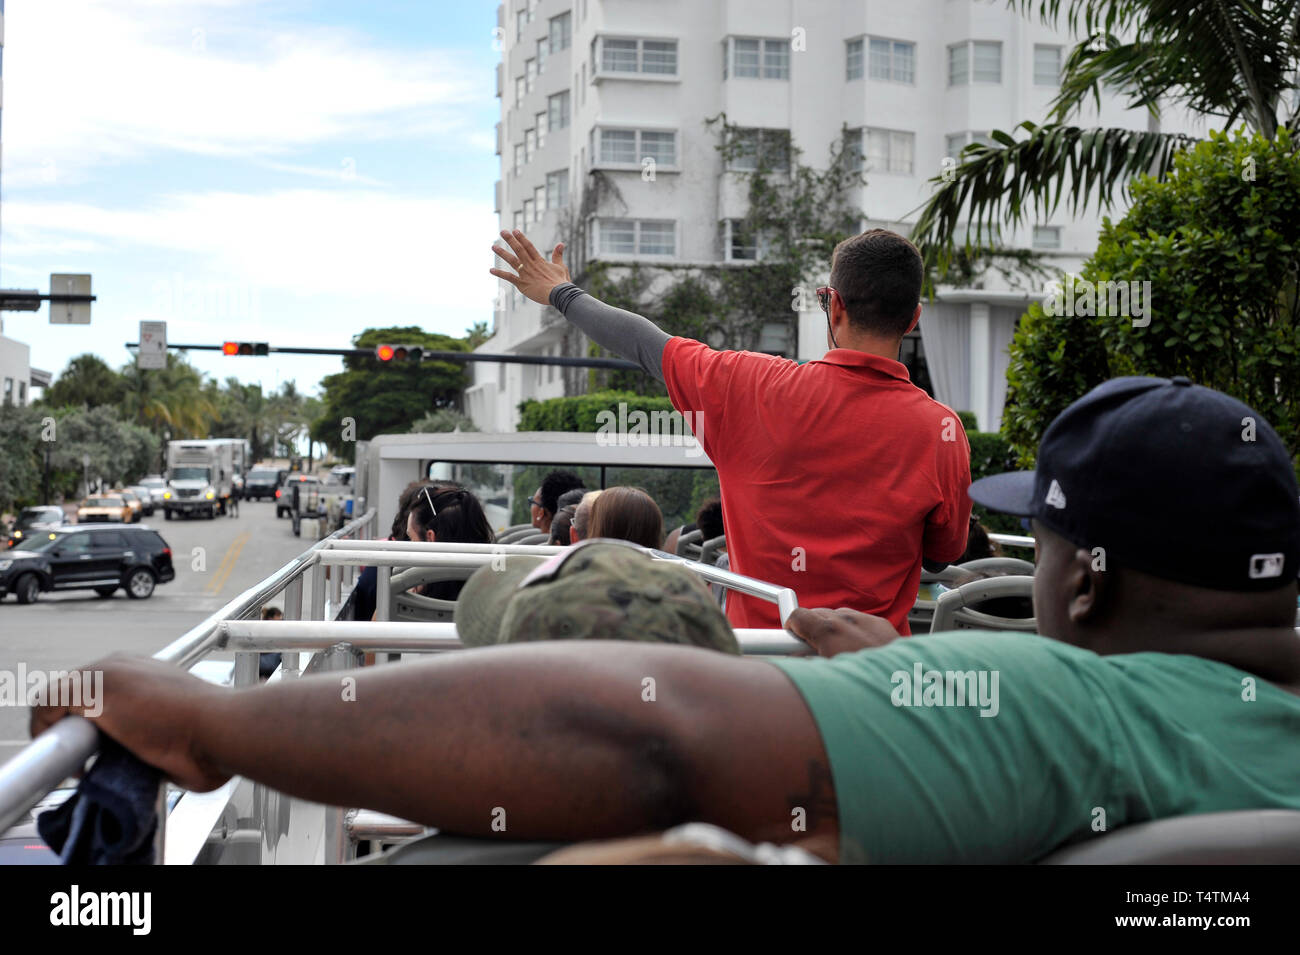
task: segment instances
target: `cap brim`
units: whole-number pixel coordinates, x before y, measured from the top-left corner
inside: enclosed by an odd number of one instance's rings
[[[500,642],[501,623],[515,591],[524,578],[537,567],[546,562],[546,558],[518,555],[503,556],[479,568],[466,582],[456,602],[454,621],[463,646],[470,647],[488,646]]]
[[[1033,516],[1034,511],[1032,505],[1037,472],[1032,471],[1009,472],[980,479],[970,484],[969,495],[972,501],[992,511],[1023,517]]]

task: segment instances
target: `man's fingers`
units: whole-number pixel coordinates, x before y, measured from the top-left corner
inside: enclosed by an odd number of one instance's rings
[[[510,251],[501,247],[500,245],[494,244],[492,248],[495,254],[516,270],[520,269],[520,260]]]
[[[519,278],[514,274],[505,270],[495,269],[489,269],[490,274],[508,282],[517,288],[519,287]]]
[[[834,624],[829,611],[822,609],[797,608],[787,617],[787,627],[794,635],[808,643],[815,645],[820,637],[825,636],[833,628]]]
[[[559,243],[555,247],[553,251],[551,260],[553,264],[563,265],[563,252],[565,247],[563,243]]]
[[[523,262],[534,261],[545,261],[532,242],[519,230],[515,230],[508,234],[508,241],[512,248]]]

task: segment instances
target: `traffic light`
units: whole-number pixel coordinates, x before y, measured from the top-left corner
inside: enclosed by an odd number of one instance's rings
[[[423,348],[418,346],[384,344],[375,347],[375,355],[381,362],[400,361],[411,361],[418,362],[422,360]]]
[[[267,356],[269,352],[269,345],[264,342],[241,342],[225,341],[222,347],[223,354],[227,356]]]

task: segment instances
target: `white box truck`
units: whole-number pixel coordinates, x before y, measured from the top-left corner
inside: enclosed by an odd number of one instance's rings
[[[224,512],[233,492],[234,450],[229,440],[179,440],[168,442],[167,469],[168,488],[164,493],[165,519],[170,520],[177,515],[202,515],[211,519]]]

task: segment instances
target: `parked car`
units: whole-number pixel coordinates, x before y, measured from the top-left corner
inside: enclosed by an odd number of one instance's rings
[[[249,472],[244,481],[244,498],[250,500],[259,500],[263,498],[275,499],[277,490],[282,484],[288,472],[282,469],[264,466],[255,466]]]
[[[112,489],[110,494],[122,497],[126,502],[131,511],[129,521],[131,523],[139,523],[143,518],[143,503],[139,497],[129,490],[123,489]]]
[[[142,506],[143,516],[148,517],[153,516],[155,509],[154,501],[149,489],[142,485],[132,485],[126,489],[138,498]]]
[[[121,495],[101,495],[89,497],[82,501],[77,512],[77,523],[101,521],[129,523],[132,518],[132,511],[130,506]]]
[[[292,511],[293,497],[293,489],[295,485],[306,486],[311,489],[318,489],[321,484],[320,479],[314,475],[292,472],[286,476],[282,485],[275,491],[276,517],[278,518],[290,515]]]
[[[0,600],[12,591],[20,604],[33,603],[43,591],[93,589],[100,597],[111,597],[117,589],[124,588],[131,599],[145,599],[152,595],[156,584],[169,582],[175,578],[171,549],[158,533],[146,527],[132,527],[94,523],[61,526],[27,538],[0,557]]]
[[[150,475],[140,479],[139,486],[148,490],[151,504],[155,508],[162,505],[164,501],[164,494],[167,489],[166,479],[159,475]]]
[[[62,507],[54,505],[24,508],[19,514],[11,530],[6,536],[6,547],[12,547],[32,534],[64,524],[67,520]]]

